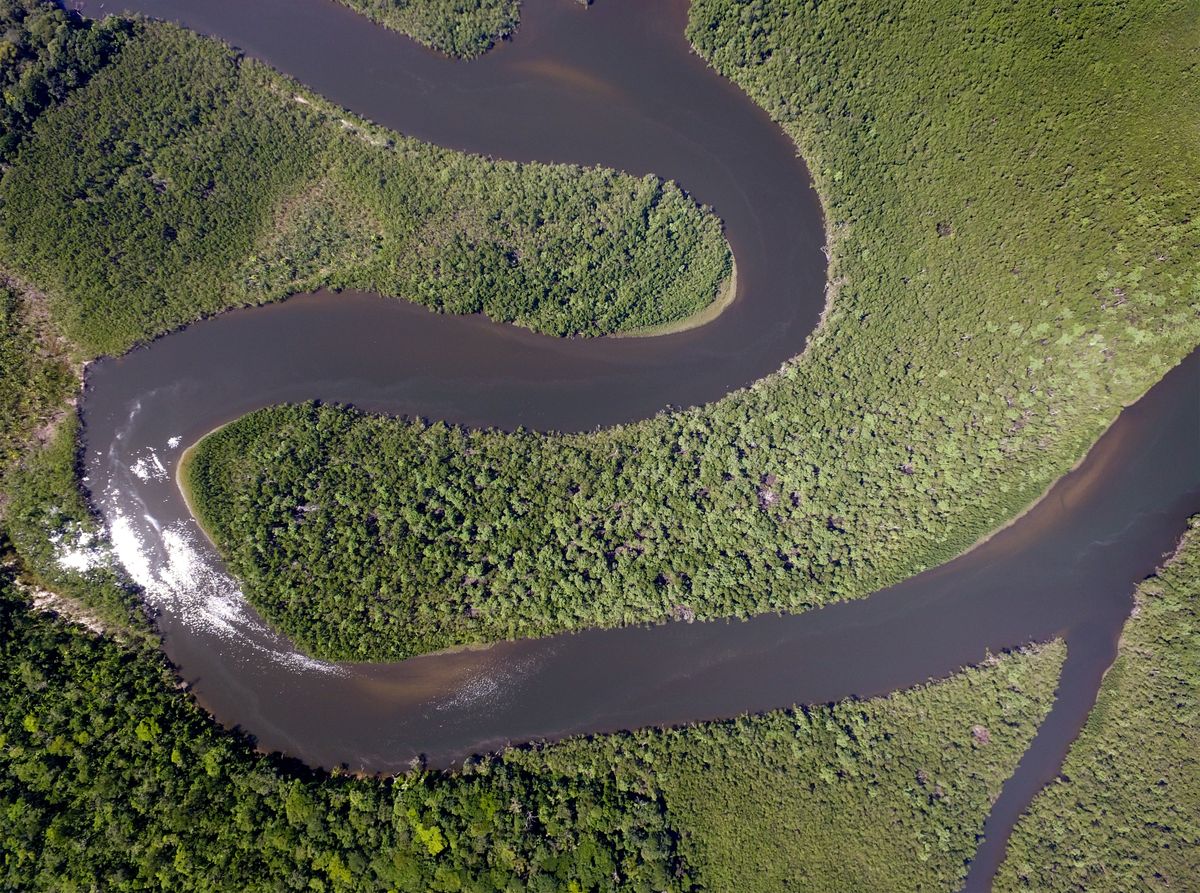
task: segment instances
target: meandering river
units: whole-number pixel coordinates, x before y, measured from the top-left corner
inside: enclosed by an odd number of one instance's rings
[[[945,675],[993,651],[1062,635],[1070,650],[1056,705],[994,809],[967,888],[986,889],[1014,819],[1058,767],[1109,665],[1136,581],[1152,572],[1200,504],[1200,355],[1193,355],[1118,419],[1084,461],[1023,518],[963,557],[864,599],[794,616],[589,632],[426,656],[395,664],[325,664],[300,654],[256,616],[189,514],[173,478],[180,451],[214,427],[267,404],[312,399],[353,403],[365,409],[513,428],[580,430],[648,416],[669,406],[710,402],[769,373],[802,350],[824,304],[823,228],[819,204],[792,143],[742,92],[707,68],[684,41],[684,0],[606,0],[588,11],[567,0],[525,0],[519,38],[472,63],[451,63],[327,0],[134,0],[123,5],[222,37],[365,117],[437,144],[519,160],[570,161],[671,177],[722,216],[740,271],[737,298],[714,322],[659,339],[556,340],[476,318],[438,316],[413,305],[355,293],[310,295],[217,317],[90,368],[82,409],[87,482],[113,533],[120,557],[158,612],[166,651],[199,700],[218,720],[309,763],[375,772],[400,771],[418,754],[437,767],[509,743],[731,716],[744,712],[883,693]]]

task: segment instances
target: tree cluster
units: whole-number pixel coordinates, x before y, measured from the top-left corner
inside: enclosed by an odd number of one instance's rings
[[[386,27],[405,33],[425,45],[448,55],[463,58],[473,58],[492,48],[496,42],[513,34],[519,22],[519,0],[340,0],[345,4]]]
[[[255,755],[248,742],[215,726],[183,693],[172,689],[169,673],[155,650],[133,651],[30,614],[6,581],[0,599],[0,817],[0,886],[29,890],[151,889],[173,890],[354,890],[457,891],[678,890],[673,880],[675,835],[654,797],[616,788],[612,779],[580,780],[490,757],[451,777],[417,771],[386,781],[307,772],[279,759]]]
[[[119,19],[108,19],[96,25],[69,15],[55,0],[1,0],[0,5],[0,104],[0,163],[4,162],[15,150],[41,112],[62,100],[104,66],[123,44],[130,31],[129,22]]]

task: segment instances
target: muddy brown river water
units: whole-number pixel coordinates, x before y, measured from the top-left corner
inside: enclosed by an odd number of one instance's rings
[[[415,754],[437,767],[510,743],[724,717],[798,704],[880,694],[946,675],[997,650],[1063,635],[1070,652],[1054,708],[992,811],[967,889],[986,890],[1014,819],[1058,768],[1093,701],[1139,580],[1154,571],[1200,504],[1200,355],[1193,355],[1119,418],[1082,463],[1023,518],[965,556],[862,600],[794,616],[595,631],[421,657],[395,664],[325,664],[302,655],[258,618],[194,523],[173,481],[179,453],[214,427],[264,405],[310,399],[353,403],[365,409],[511,428],[581,430],[649,416],[669,406],[705,403],[761,377],[801,351],[825,301],[821,209],[792,143],[743,93],[708,69],[683,39],[688,4],[679,0],[606,0],[587,11],[569,0],[526,0],[518,39],[471,63],[451,63],[327,0],[133,0],[122,5],[220,36],[363,116],[433,143],[513,159],[599,164],[672,178],[722,216],[740,270],[737,299],[718,319],[698,329],[660,338],[558,340],[473,318],[439,316],[412,305],[361,294],[317,294],[214,318],[91,368],[82,408],[88,482],[125,564],[159,614],[165,650],[202,705],[224,724],[251,733],[264,750],[280,750],[316,765],[385,773],[406,768]]]

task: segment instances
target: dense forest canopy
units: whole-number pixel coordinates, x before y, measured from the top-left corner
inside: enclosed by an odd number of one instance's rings
[[[4,703],[0,733],[0,885],[10,889],[319,890],[513,890],[616,889],[661,891],[673,885],[674,834],[654,797],[618,788],[614,779],[585,781],[518,765],[504,758],[484,760],[462,775],[438,776],[415,772],[387,782],[315,775],[252,753],[245,741],[214,726],[172,682],[156,651],[130,650],[30,614],[6,581],[0,597],[0,702]]]
[[[107,63],[131,33],[130,22],[113,17],[97,25],[88,25],[70,15],[57,4],[43,0],[0,0],[0,97],[0,162],[11,154],[42,111],[65,98],[70,91],[80,86]]]
[[[1111,419],[1200,341],[1200,200],[1196,54],[1200,41],[1194,3],[1156,3],[975,4],[742,2],[697,0],[688,31],[699,51],[772,113],[802,148],[822,191],[832,232],[832,311],[805,355],[753,387],[710,406],[584,436],[561,437],[458,430],[311,406],[268,410],[237,423],[203,444],[193,467],[198,507],[255,603],[308,649],[330,656],[394,658],[449,644],[691,615],[703,618],[805,608],[865,594],[949,558],[1019,511],[1071,466]]]

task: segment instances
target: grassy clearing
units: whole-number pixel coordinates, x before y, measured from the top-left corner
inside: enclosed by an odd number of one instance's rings
[[[0,277],[0,482],[16,467],[22,455],[33,446],[47,440],[63,415],[65,404],[78,387],[78,377],[71,361],[68,344],[58,336],[48,318],[42,296],[16,282]],[[0,492],[0,516],[6,499]]]

